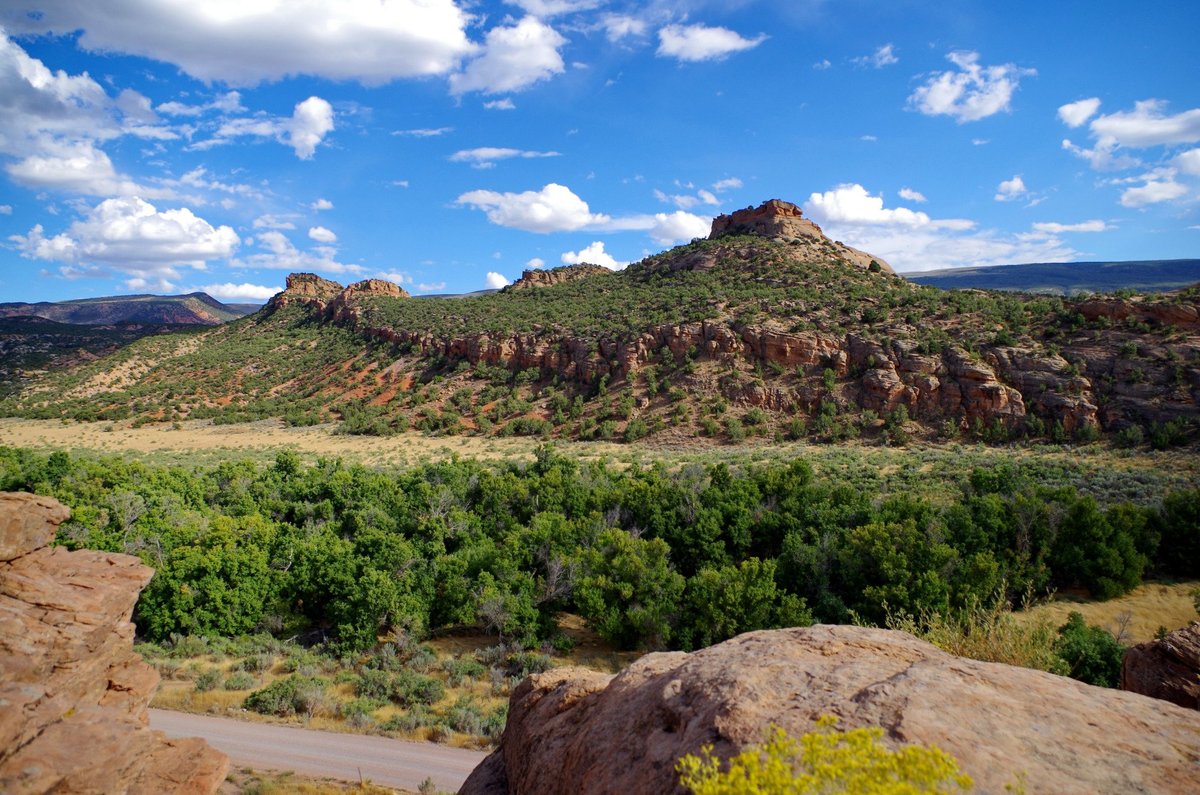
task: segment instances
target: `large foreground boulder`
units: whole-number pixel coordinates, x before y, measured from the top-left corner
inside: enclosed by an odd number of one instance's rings
[[[512,694],[508,723],[499,747],[470,777],[459,793],[624,793],[667,793],[678,791],[675,760],[710,743],[722,758],[763,740],[765,730],[773,723],[797,736],[813,730],[821,714],[838,716],[840,729],[879,726],[888,745],[935,744],[954,756],[980,792],[1001,792],[1021,779],[1029,793],[1194,793],[1200,790],[1200,715],[1165,702],[1092,686],[1042,672],[955,657],[909,635],[886,630],[845,626],[814,627],[749,633],[695,653],[648,654],[614,678],[578,668],[561,668],[527,678]]]
[[[148,705],[158,681],[158,674],[132,651],[134,631],[130,618],[136,599],[154,572],[132,556],[47,547],[68,511],[53,499],[26,494],[0,493],[0,793],[212,793],[223,783],[229,760],[199,739],[172,740],[148,727]]]
[[[1160,639],[1140,644],[1129,649],[1123,659],[1120,684],[1121,689],[1164,700],[1195,710],[1200,710],[1200,622],[1194,622],[1188,626],[1175,631]]]

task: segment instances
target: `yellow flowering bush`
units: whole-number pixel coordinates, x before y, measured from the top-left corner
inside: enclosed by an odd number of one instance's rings
[[[960,771],[954,758],[937,747],[909,746],[893,751],[879,741],[884,731],[879,728],[862,728],[843,732],[836,730],[837,718],[826,714],[818,720],[817,730],[804,735],[797,740],[776,725],[763,745],[752,747],[730,759],[726,770],[712,752],[711,746],[703,747],[699,756],[690,754],[680,759],[676,766],[682,785],[695,795],[783,795],[817,793],[853,795],[907,795],[967,792],[974,786],[971,778]]]

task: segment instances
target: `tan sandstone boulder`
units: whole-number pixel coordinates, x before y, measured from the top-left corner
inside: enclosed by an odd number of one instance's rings
[[[1129,649],[1123,659],[1120,685],[1121,689],[1164,700],[1195,710],[1200,710],[1200,621],[1169,634],[1164,638],[1140,644]]]
[[[158,674],[132,651],[134,630],[130,617],[139,593],[154,573],[132,556],[46,547],[69,512],[55,500],[28,494],[0,494],[0,546],[9,558],[0,564],[0,793],[213,793],[224,779],[229,760],[199,739],[168,740],[162,733],[148,729],[147,708],[158,681]]]
[[[772,723],[797,736],[812,730],[821,714],[837,715],[842,729],[882,726],[886,744],[935,744],[954,756],[982,793],[1002,792],[1022,776],[1029,793],[1195,793],[1200,782],[1200,715],[1173,705],[1032,670],[958,658],[901,632],[847,625],[753,632],[692,654],[666,653],[646,655],[614,678],[577,668],[558,669],[526,679],[512,695],[507,726],[499,747],[467,780],[459,793],[667,793],[678,791],[675,760],[708,744],[724,758],[762,739]]]

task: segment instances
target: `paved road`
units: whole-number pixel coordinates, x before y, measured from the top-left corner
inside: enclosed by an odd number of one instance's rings
[[[373,736],[328,732],[225,718],[150,709],[151,726],[173,737],[203,737],[210,745],[228,754],[234,767],[252,767],[258,770],[278,770],[350,781],[367,780],[379,785],[415,790],[429,776],[441,790],[456,791],[473,769],[486,755],[482,752]]]

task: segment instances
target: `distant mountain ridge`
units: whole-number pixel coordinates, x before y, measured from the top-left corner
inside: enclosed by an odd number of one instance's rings
[[[58,302],[27,303],[23,302],[0,303],[0,317],[32,316],[67,324],[86,325],[109,325],[121,323],[193,325],[218,325],[247,315],[259,310],[262,306],[255,304],[225,304],[203,292],[196,292],[182,295],[162,296],[148,294],[77,299]]]
[[[1167,260],[1106,262],[1039,263],[948,269],[926,272],[901,274],[914,283],[946,289],[989,289],[1070,296],[1081,293],[1097,293],[1128,289],[1140,292],[1167,292],[1200,283],[1200,258]]]

